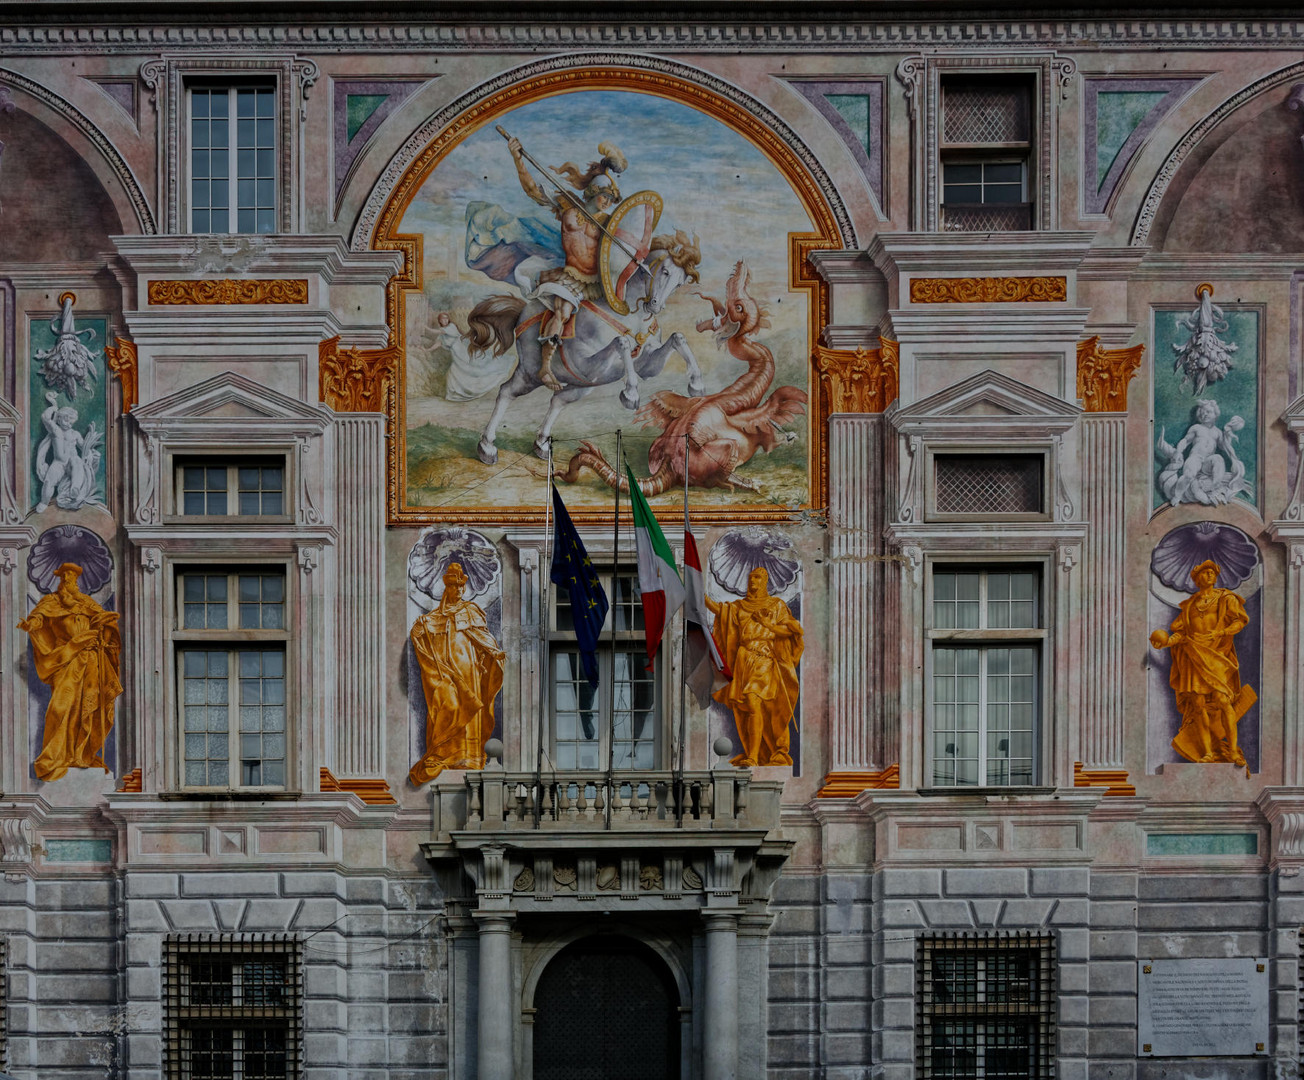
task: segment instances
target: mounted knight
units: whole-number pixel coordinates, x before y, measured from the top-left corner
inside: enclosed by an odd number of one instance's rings
[[[683,357],[688,371],[690,396],[703,393],[702,373],[682,333],[673,333],[662,343],[656,319],[672,293],[686,282],[697,282],[701,255],[697,238],[680,231],[656,234],[663,201],[654,191],[641,191],[621,201],[617,178],[628,165],[625,156],[611,142],[599,144],[599,158],[582,170],[571,161],[547,171],[510,134],[498,128],[508,144],[522,189],[533,201],[552,210],[559,226],[533,218],[514,219],[499,207],[481,203],[468,206],[466,265],[500,281],[516,283],[521,295],[493,295],[475,306],[468,318],[470,345],[500,355],[515,347],[519,364],[500,390],[477,453],[487,464],[496,460],[495,433],[511,401],[545,385],[553,394],[546,417],[535,437],[535,454],[546,459],[550,451],[551,430],[561,409],[600,386],[623,380],[620,402],[631,410],[639,406],[638,380],[660,375],[671,352]]]

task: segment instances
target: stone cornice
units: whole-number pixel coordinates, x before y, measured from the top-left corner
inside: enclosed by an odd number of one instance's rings
[[[1151,50],[1159,45],[1192,49],[1282,49],[1297,52],[1304,30],[1304,19],[1283,17],[1240,20],[1175,10],[1170,17],[1143,11],[1117,18],[1053,19],[1037,16],[1004,19],[973,19],[971,11],[920,10],[886,12],[877,19],[865,18],[864,7],[841,4],[778,7],[718,5],[715,19],[696,11],[690,19],[644,22],[622,19],[606,4],[604,14],[587,18],[582,8],[528,9],[502,5],[502,19],[455,21],[442,14],[438,24],[415,25],[430,9],[414,8],[387,22],[354,21],[344,5],[336,19],[284,25],[251,16],[248,9],[224,16],[220,8],[196,11],[193,21],[177,18],[177,7],[169,9],[170,24],[142,26],[122,24],[159,14],[127,4],[114,6],[58,4],[49,14],[59,25],[37,25],[41,13],[29,5],[0,21],[0,46],[7,54],[114,54],[133,49],[156,52],[160,50],[300,49],[316,53],[392,53],[405,47],[424,52],[565,51],[613,46],[699,53],[838,51],[899,53],[924,49],[955,51],[1073,45],[1076,52],[1098,48]],[[321,8],[282,4],[276,10],[281,18],[298,13],[321,15]],[[375,8],[363,17],[375,19]]]

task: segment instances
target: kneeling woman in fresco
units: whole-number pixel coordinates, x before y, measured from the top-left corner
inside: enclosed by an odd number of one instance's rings
[[[494,700],[502,685],[505,655],[489,632],[482,608],[460,597],[468,579],[460,563],[451,563],[443,575],[444,593],[437,607],[416,620],[410,635],[420,672],[427,705],[426,753],[410,770],[410,781],[417,787],[433,778],[446,768],[479,768],[485,764],[484,746],[494,728]]]

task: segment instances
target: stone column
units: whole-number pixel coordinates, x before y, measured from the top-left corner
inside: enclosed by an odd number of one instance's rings
[[[737,949],[738,915],[736,911],[707,911],[702,914],[706,929],[706,987],[704,1009],[704,1080],[738,1080],[738,954]],[[487,1080],[483,1071],[479,1080]]]
[[[1077,343],[1077,392],[1083,403],[1081,455],[1082,518],[1089,524],[1083,550],[1083,662],[1081,668],[1080,753],[1086,767],[1123,768],[1124,682],[1119,673],[1125,668],[1124,637],[1117,631],[1124,606],[1127,387],[1142,359],[1144,345],[1118,349],[1101,348],[1099,335]]]
[[[834,605],[830,621],[839,629],[830,640],[831,662],[828,682],[829,768],[824,794],[851,795],[875,782],[870,770],[885,765],[882,713],[882,575],[883,411],[897,395],[897,343],[882,338],[877,349],[835,350],[817,347],[815,357],[831,414],[828,419],[830,596]]]
[[[477,999],[475,1006],[477,1021],[477,1080],[513,1080],[515,1072],[513,1048],[513,997],[511,963],[511,936],[513,913],[503,910],[478,910],[472,913],[478,927],[479,958]]]

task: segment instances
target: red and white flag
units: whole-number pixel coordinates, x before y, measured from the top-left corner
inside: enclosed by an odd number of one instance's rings
[[[731,677],[731,672],[720,653],[711,633],[711,620],[706,604],[706,597],[700,557],[685,513],[684,577],[685,593],[684,603],[686,642],[685,677],[687,684],[700,708],[705,709],[709,706],[713,691]]]

